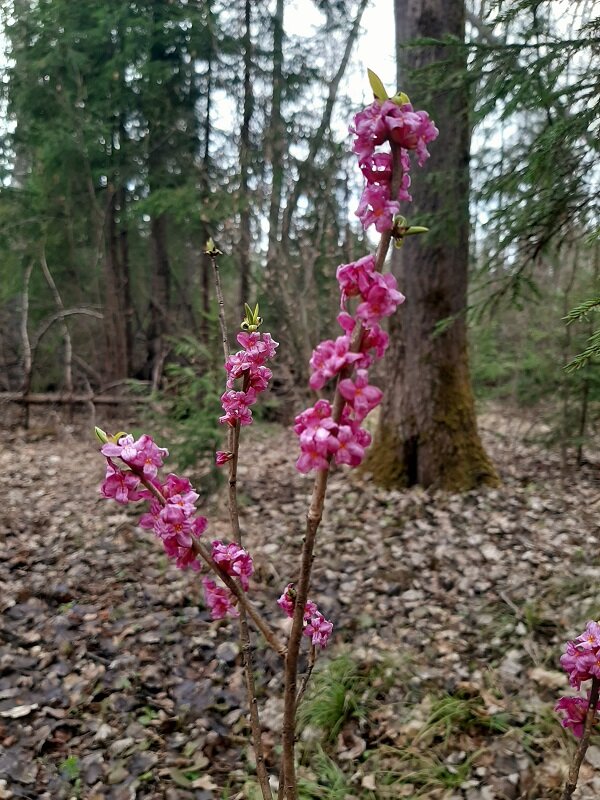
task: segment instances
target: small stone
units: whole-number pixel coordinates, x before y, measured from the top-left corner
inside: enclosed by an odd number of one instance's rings
[[[585,761],[592,765],[596,769],[600,769],[600,747],[593,745],[588,747],[585,756]]]
[[[220,660],[228,664],[234,663],[239,653],[239,647],[236,643],[227,641],[220,644],[216,649],[216,657]]]

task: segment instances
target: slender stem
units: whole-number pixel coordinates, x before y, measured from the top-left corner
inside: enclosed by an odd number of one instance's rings
[[[308,659],[307,670],[303,677],[296,699],[296,710],[299,708],[307,688],[316,661],[317,653],[315,644],[311,646]]]
[[[584,727],[583,735],[575,752],[569,769],[568,778],[560,800],[570,800],[577,786],[578,779],[580,768],[589,745],[592,730],[596,720],[596,713],[600,692],[600,679],[593,676],[592,681]]]
[[[253,656],[247,617],[251,616],[263,634],[267,633],[270,640],[274,635],[270,629],[263,630],[264,623],[262,618],[255,619],[252,615],[250,605],[240,604],[239,613],[239,634],[244,670],[253,744],[256,760],[256,770],[263,800],[273,800],[265,763],[264,752],[254,676]],[[237,501],[237,471],[239,452],[239,443],[240,423],[238,419],[234,426],[228,430],[228,444],[232,457],[229,463],[229,482],[228,503],[232,534],[236,543],[242,548],[242,536],[239,518],[239,509]],[[230,354],[224,308],[224,303],[216,252],[210,254],[214,274],[224,357],[228,359]],[[232,581],[236,588],[235,594],[239,598],[240,594],[246,598],[238,581]],[[245,374],[243,384],[243,391],[247,391],[249,383],[249,374]],[[278,647],[282,646],[274,639]]]
[[[219,320],[222,337],[222,342],[224,354],[226,359],[229,357],[230,352],[227,334],[224,306],[224,299],[221,284],[217,260],[218,251],[214,249],[207,253],[210,257],[214,275],[218,307]]]
[[[316,536],[323,514],[325,497],[331,461],[330,455],[328,469],[319,470],[316,475],[310,504],[306,518],[306,531],[302,549],[299,581],[296,588],[297,593],[292,626],[288,641],[288,648],[285,665],[284,714],[282,732],[283,756],[284,797],[288,800],[297,800],[297,787],[294,756],[295,742],[295,728],[297,704],[297,681],[298,659],[303,626],[304,610],[308,595]],[[402,177],[401,148],[392,144],[393,169],[390,196],[397,197]],[[348,366],[339,373],[332,408],[332,417],[336,424],[340,420],[345,402],[338,389],[340,381],[351,374],[353,366]],[[381,236],[375,258],[375,268],[380,271],[385,261],[392,237],[392,231],[386,231]],[[357,323],[352,334],[350,349],[355,352],[360,350],[363,333],[362,325]]]

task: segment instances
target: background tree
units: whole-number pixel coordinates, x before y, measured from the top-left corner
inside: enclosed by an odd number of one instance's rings
[[[386,485],[433,485],[457,491],[496,481],[496,474],[482,447],[477,430],[468,364],[466,327],[467,285],[469,257],[469,183],[470,107],[464,44],[465,14],[463,1],[421,0],[417,3],[396,0],[395,11],[399,86],[433,112],[441,137],[431,148],[425,179],[418,182],[413,193],[412,221],[429,226],[430,234],[411,240],[398,252],[395,265],[401,286],[407,298],[403,311],[390,327],[394,368],[390,371],[380,423],[367,466],[378,481]],[[444,64],[445,82],[433,89],[427,79],[429,65]],[[425,37],[451,37],[451,46],[413,43]]]

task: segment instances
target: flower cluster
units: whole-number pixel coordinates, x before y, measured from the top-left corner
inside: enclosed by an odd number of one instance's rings
[[[221,398],[224,415],[219,418],[219,422],[233,427],[237,424],[249,426],[252,422],[252,413],[249,407],[256,402],[257,396],[267,388],[272,372],[265,365],[266,361],[274,357],[278,343],[273,340],[269,333],[251,332],[243,332],[237,335],[237,340],[243,349],[229,356],[225,364],[227,375],[227,389]],[[224,451],[217,451],[216,462],[219,467],[231,459],[232,454]],[[243,388],[239,392],[233,389],[236,379],[243,379]]]
[[[226,545],[218,541],[212,541],[212,560],[225,572],[232,577],[238,578],[244,591],[248,591],[249,582],[249,578],[253,573],[254,569],[252,559],[245,550],[234,543]]]
[[[365,229],[374,224],[377,231],[382,232],[392,229],[394,217],[400,211],[400,201],[412,199],[408,191],[410,184],[410,161],[408,151],[416,151],[418,163],[421,167],[428,157],[427,144],[437,138],[438,130],[425,111],[415,111],[409,102],[399,104],[393,100],[388,99],[382,102],[377,100],[356,115],[350,131],[355,137],[353,150],[358,156],[360,168],[367,182],[356,213]],[[389,141],[400,148],[400,159],[403,173],[397,194],[393,197],[391,189],[393,157],[391,151],[375,149]]]
[[[100,450],[107,460],[106,476],[101,486],[103,497],[112,498],[123,504],[144,499],[151,501],[149,511],[143,514],[139,521],[141,527],[153,531],[162,542],[166,553],[182,569],[189,567],[196,571],[200,569],[194,547],[194,540],[206,530],[207,522],[205,517],[196,515],[196,503],[198,496],[188,480],[171,473],[163,483],[158,478],[158,468],[162,466],[164,457],[168,455],[168,450],[157,446],[149,435],[144,434],[136,441],[132,435],[122,435],[116,442],[107,441]],[[119,458],[128,468],[123,469],[114,463],[113,458]]]
[[[600,623],[593,621],[589,621],[584,632],[574,640],[567,642],[566,649],[560,659],[561,665],[569,675],[570,685],[577,689],[581,688],[581,683],[593,678],[600,679]],[[586,714],[589,704],[589,697],[561,697],[554,709],[564,715],[562,722],[563,727],[572,729],[576,737],[582,737]]]
[[[312,644],[321,648],[326,647],[333,630],[333,623],[325,619],[323,615],[319,612],[316,604],[309,600],[305,606],[303,622],[303,635],[311,639]],[[293,584],[288,584],[277,602],[280,607],[286,613],[288,617],[292,618],[294,613],[296,598],[296,592]]]
[[[133,436],[125,434],[112,441],[102,433],[105,441],[101,450],[107,461],[106,476],[100,488],[102,495],[123,504],[140,500],[149,500],[149,510],[141,516],[138,525],[147,530],[151,530],[162,541],[165,552],[182,569],[200,570],[196,541],[207,529],[207,518],[197,515],[196,502],[199,496],[187,478],[170,473],[163,482],[158,477],[158,472],[168,451],[157,446],[151,438],[144,434],[136,441]],[[236,544],[225,544],[216,540],[212,542],[212,562],[225,574],[238,579],[244,591],[248,591],[249,579],[254,570],[252,559],[249,554]],[[238,616],[235,597],[230,590],[207,578],[203,582],[206,601],[214,620],[226,616]],[[125,469],[114,463],[115,457],[125,463]]]
[[[204,578],[203,583],[206,606],[210,609],[212,619],[221,619],[227,617],[239,617],[239,612],[235,605],[235,599],[231,592],[226,588],[218,585],[212,580],[208,578]]]
[[[327,470],[330,460],[354,467],[361,463],[371,440],[370,435],[360,424],[371,410],[381,402],[382,391],[369,383],[368,369],[374,361],[383,357],[388,345],[388,337],[379,324],[383,318],[392,315],[405,298],[398,290],[394,276],[388,273],[384,275],[375,269],[375,258],[371,255],[349,264],[338,266],[337,277],[341,294],[341,312],[337,319],[345,333],[333,341],[328,339],[318,345],[310,359],[311,375],[309,382],[314,391],[320,389],[330,380],[344,371],[351,374],[340,381],[338,389],[345,402],[339,421],[333,420],[331,404],[322,399],[296,417],[294,428],[300,439],[301,454],[296,465],[299,471],[305,473],[313,469]],[[351,350],[352,334],[358,324],[362,329],[357,352]],[[347,301],[354,298],[358,301],[354,317],[346,310]]]

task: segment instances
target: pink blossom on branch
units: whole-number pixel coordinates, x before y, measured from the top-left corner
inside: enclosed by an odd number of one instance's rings
[[[574,734],[578,739],[583,736],[585,720],[589,703],[589,698],[577,697],[565,697],[559,699],[558,703],[555,705],[554,710],[564,715],[561,723],[564,728],[571,728]]]
[[[333,630],[333,623],[325,619],[323,615],[317,610],[308,616],[305,612],[303,635],[311,639],[313,645],[322,648],[326,647]]]
[[[359,466],[363,461],[365,454],[365,446],[360,443],[355,431],[350,425],[340,425],[337,434],[337,448],[335,454],[335,460],[336,464],[344,464],[353,467]]]
[[[254,389],[249,389],[247,392],[230,390],[226,391],[221,397],[221,401],[225,414],[218,419],[221,424],[227,424],[232,427],[238,422],[243,426],[252,424],[252,413],[249,406],[256,402],[256,393]]]
[[[216,539],[212,544],[212,559],[218,565],[229,575],[239,579],[244,590],[247,591],[249,587],[249,577],[253,574],[254,570],[253,562],[251,557],[245,550],[234,543],[226,545]]]
[[[422,166],[429,155],[426,145],[437,138],[439,131],[425,111],[414,111],[410,102],[400,106],[393,102],[388,100],[381,105],[380,117],[375,124],[376,134],[382,135],[404,149],[417,151],[418,166]]]
[[[365,230],[373,223],[377,231],[381,233],[392,229],[394,216],[400,213],[400,206],[397,200],[391,199],[389,185],[383,185],[367,184],[362,194],[356,214]]]
[[[574,688],[579,689],[582,682],[592,678],[592,674],[591,670],[597,660],[596,652],[577,645],[574,641],[567,642],[565,653],[561,656],[560,661],[561,665],[569,675],[569,682]]]
[[[116,500],[119,504],[124,504],[144,498],[144,493],[139,491],[140,481],[139,477],[129,470],[123,471],[116,466],[107,458],[106,476],[100,488],[102,495],[106,498],[111,498]]]
[[[354,411],[355,418],[359,421],[365,418],[369,412],[375,408],[381,401],[383,393],[380,389],[368,384],[368,375],[367,370],[363,369],[357,370],[355,379],[345,379],[341,381],[338,388],[343,398],[347,401]]]
[[[102,454],[108,457],[119,457],[129,466],[141,468],[145,478],[154,478],[157,474],[158,468],[162,466],[164,457],[168,456],[168,450],[157,446],[149,435],[144,434],[136,442],[132,435],[126,435],[120,438],[118,443],[106,443],[101,449]]]
[[[333,623],[325,619],[318,609],[316,604],[309,600],[305,605],[304,609],[303,628],[303,635],[311,639],[313,645],[323,648],[327,646],[330,637],[333,630]],[[288,584],[277,602],[289,618],[293,618],[296,600],[296,592],[294,588],[294,584]]]
[[[404,302],[405,298],[403,294],[397,290],[397,283],[395,278],[390,272],[383,275],[378,273],[376,282],[369,291],[363,303],[359,305],[356,311],[356,315],[368,328],[380,322],[382,318],[390,316],[395,312],[398,306]]]
[[[344,308],[346,298],[358,296],[365,298],[375,279],[375,255],[367,255],[357,261],[341,265],[337,268],[336,277],[341,291],[342,299],[341,307]]]
[[[233,457],[233,453],[226,451],[216,451],[215,458],[215,462],[218,467],[222,466],[230,461]]]
[[[360,358],[360,354],[351,352],[350,347],[350,338],[346,335],[338,337],[335,341],[329,340],[321,342],[313,352],[310,362],[312,374],[308,383],[313,390],[319,390],[330,379],[338,374],[346,365],[350,365]]]
[[[204,578],[203,583],[206,604],[210,611],[212,619],[221,619],[227,617],[239,617],[239,612],[235,606],[236,599],[229,590],[216,584],[212,579]]]

